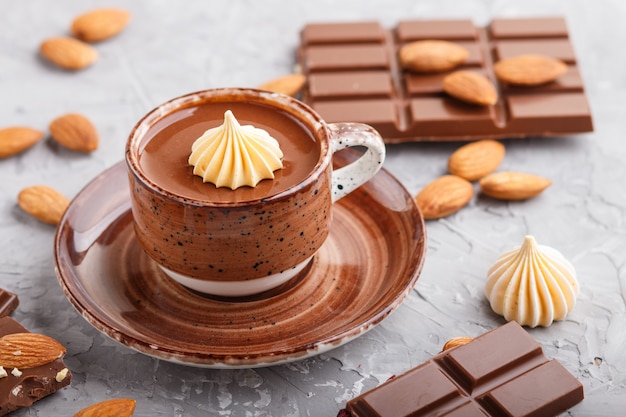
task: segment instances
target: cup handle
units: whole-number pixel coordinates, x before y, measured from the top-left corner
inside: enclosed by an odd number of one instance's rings
[[[357,160],[332,172],[332,201],[335,202],[351,192],[369,180],[379,171],[383,164],[385,158],[386,152],[384,141],[378,132],[368,125],[360,123],[332,123],[328,125],[331,132],[331,144],[333,153],[345,148],[359,146],[367,148],[366,152]]]

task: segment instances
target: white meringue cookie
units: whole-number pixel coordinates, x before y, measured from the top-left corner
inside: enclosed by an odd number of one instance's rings
[[[554,321],[562,320],[573,308],[580,290],[574,267],[561,253],[550,247],[538,245],[533,236],[526,236],[522,245],[501,255],[489,270],[485,291],[493,310],[504,317],[508,321],[516,320],[519,324],[532,327],[541,326],[548,326]]]

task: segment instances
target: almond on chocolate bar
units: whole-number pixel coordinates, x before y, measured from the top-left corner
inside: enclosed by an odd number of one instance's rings
[[[5,335],[0,338],[0,366],[7,367],[25,369],[32,368],[46,364],[55,360],[63,356],[66,352],[65,348],[53,338],[40,334],[24,332]]]
[[[495,104],[498,98],[498,94],[495,87],[488,78],[481,74],[466,70],[459,70],[447,75],[443,80],[443,88],[446,93],[458,99],[469,103],[483,106],[487,106]]]
[[[555,80],[564,74],[568,71],[568,66],[563,62],[559,60],[548,56],[531,54],[508,58],[499,61],[494,64],[494,72],[496,76],[500,81],[515,85],[524,86],[535,86],[544,84]]]
[[[413,42],[403,45],[399,52],[399,59],[403,68],[418,72],[441,72],[453,69],[465,61],[469,54],[465,48],[455,43],[443,40],[422,40]]]

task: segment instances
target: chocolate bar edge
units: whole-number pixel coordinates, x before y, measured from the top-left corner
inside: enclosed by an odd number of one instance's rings
[[[0,288],[0,317],[4,317],[10,315],[15,311],[19,304],[19,300],[18,295],[14,293],[4,289]]]

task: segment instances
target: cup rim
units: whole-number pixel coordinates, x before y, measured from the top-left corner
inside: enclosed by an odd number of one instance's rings
[[[318,113],[306,104],[290,96],[274,92],[252,88],[234,87],[223,87],[196,91],[173,98],[158,105],[143,116],[132,128],[125,145],[125,160],[130,173],[140,180],[142,184],[155,192],[185,204],[207,207],[230,207],[247,206],[271,202],[287,198],[302,189],[306,189],[312,183],[316,182],[332,161],[332,155],[330,141],[322,138],[330,138],[331,134],[327,125]],[[139,162],[139,155],[138,144],[151,126],[173,112],[202,102],[210,98],[221,96],[228,96],[228,100],[239,99],[251,99],[255,102],[268,104],[286,111],[305,125],[319,143],[320,155],[316,164],[308,176],[301,181],[278,193],[256,199],[235,201],[211,201],[182,196],[166,189],[157,184],[146,175]]]

